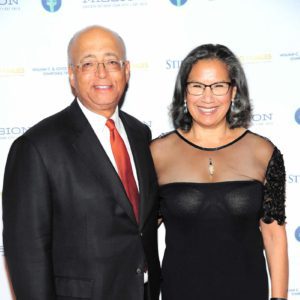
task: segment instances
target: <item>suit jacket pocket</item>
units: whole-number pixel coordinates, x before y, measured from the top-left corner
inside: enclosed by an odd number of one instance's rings
[[[93,280],[87,279],[70,278],[62,277],[61,277],[56,277],[55,280],[56,296],[70,297],[88,299],[92,298]]]

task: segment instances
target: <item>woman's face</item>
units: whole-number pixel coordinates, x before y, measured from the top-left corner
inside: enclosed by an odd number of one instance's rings
[[[186,98],[188,110],[192,117],[193,123],[197,123],[199,126],[207,128],[215,128],[226,125],[226,115],[230,107],[231,102],[234,98],[236,93],[236,88],[227,83],[231,83],[226,64],[217,59],[206,59],[204,60],[199,60],[192,68],[187,80]],[[211,87],[205,87],[205,85],[213,85]]]

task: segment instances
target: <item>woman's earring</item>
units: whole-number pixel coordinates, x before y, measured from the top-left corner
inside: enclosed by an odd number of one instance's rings
[[[184,114],[187,114],[187,110],[188,112],[187,107],[187,103],[186,99],[184,99],[184,103],[183,110]]]
[[[235,101],[233,98],[231,101],[231,110],[232,112],[235,108]]]

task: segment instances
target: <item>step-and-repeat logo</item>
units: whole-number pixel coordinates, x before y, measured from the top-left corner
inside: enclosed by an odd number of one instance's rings
[[[59,76],[64,75],[64,76],[68,75],[68,70],[66,66],[37,66],[39,67],[34,67],[30,70],[33,72],[37,74],[41,74],[45,76],[50,76],[48,75],[55,76]]]
[[[0,140],[3,140],[14,139],[26,132],[29,128],[29,127],[14,126],[12,127],[0,127]]]
[[[0,77],[17,76],[23,76],[25,72],[25,68],[21,66],[0,66]]]
[[[59,10],[61,6],[61,0],[42,0],[42,4],[45,10],[47,10],[47,11],[52,13],[55,12]]]
[[[251,118],[252,124],[253,125],[260,125],[258,126],[267,125],[272,125],[273,123],[273,113],[271,112],[257,112],[253,113],[253,114]]]
[[[300,242],[300,225],[295,231],[295,236],[296,240]]]
[[[295,115],[295,120],[299,125],[300,123],[300,108],[296,110]]]
[[[174,59],[167,59],[166,62],[165,68],[168,70],[177,70],[179,69],[182,62],[182,60]]]
[[[139,7],[148,5],[148,1],[150,0],[81,0],[83,5],[83,8],[93,9],[96,8],[109,8],[128,7]]]
[[[180,6],[184,5],[187,1],[188,0],[170,0],[171,3],[176,6]]]
[[[265,53],[256,53],[245,55],[241,55],[239,56],[239,60],[240,60],[242,64],[262,63],[268,63],[272,61],[272,53],[267,52]]]
[[[281,59],[289,60],[291,61],[300,60],[300,51],[295,50],[295,51],[286,52],[284,53],[280,53],[280,55],[279,55]]]
[[[300,182],[300,175],[298,174],[291,174],[287,175],[287,183],[292,184],[299,184]]]
[[[0,0],[0,10],[3,11],[13,11],[20,10],[19,0]]]

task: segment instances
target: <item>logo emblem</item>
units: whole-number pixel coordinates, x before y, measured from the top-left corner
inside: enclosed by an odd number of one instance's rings
[[[171,3],[176,6],[180,6],[184,5],[187,1],[188,0],[170,0]]]
[[[47,11],[52,13],[58,11],[61,6],[61,0],[42,0],[42,4],[45,9],[46,11],[47,9]]]
[[[295,112],[295,119],[298,124],[300,124],[300,108],[296,110],[298,111]]]
[[[295,237],[300,243],[300,227],[298,227],[295,232]]]

